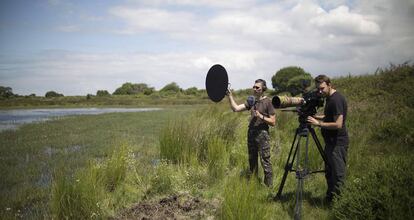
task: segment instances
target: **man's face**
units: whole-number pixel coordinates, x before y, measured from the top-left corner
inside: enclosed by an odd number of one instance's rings
[[[323,83],[317,83],[316,86],[318,90],[323,97],[328,97],[330,95],[330,91],[331,87],[329,84],[328,86],[326,82],[321,82]]]
[[[253,87],[253,91],[254,95],[261,95],[263,92],[262,84],[260,83],[255,83]]]

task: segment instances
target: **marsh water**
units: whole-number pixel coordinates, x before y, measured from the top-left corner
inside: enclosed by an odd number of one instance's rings
[[[160,110],[160,108],[62,108],[58,109],[28,109],[6,110],[0,110],[0,131],[12,129],[16,129],[23,124],[37,122],[54,119],[72,115],[94,115],[107,113],[122,112],[134,112],[153,111]]]

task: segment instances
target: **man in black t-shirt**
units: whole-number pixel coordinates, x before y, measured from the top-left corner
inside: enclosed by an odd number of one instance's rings
[[[324,111],[324,115],[309,116],[307,120],[310,124],[321,127],[321,132],[325,142],[325,151],[327,162],[325,165],[325,175],[328,187],[326,197],[329,202],[332,201],[334,194],[340,194],[340,187],[344,184],[346,173],[346,169],[347,151],[349,143],[346,125],[347,111],[347,103],[344,97],[334,89],[329,78],[324,75],[320,75],[315,78],[316,86],[320,92],[326,99]]]
[[[262,79],[257,79],[253,87],[253,95],[243,104],[237,104],[234,99],[230,90],[228,92],[231,109],[235,112],[239,112],[247,110],[251,110],[251,115],[248,132],[248,143],[249,165],[251,173],[258,175],[258,153],[260,156],[261,162],[264,173],[264,182],[268,187],[272,187],[272,178],[273,174],[272,169],[272,165],[270,159],[270,138],[268,130],[269,126],[275,126],[275,111],[270,99],[264,95],[264,91],[266,91],[266,81]]]

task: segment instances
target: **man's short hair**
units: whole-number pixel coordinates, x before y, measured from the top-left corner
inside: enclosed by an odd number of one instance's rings
[[[258,79],[254,82],[257,83],[261,83],[262,85],[262,90],[263,92],[267,90],[266,81],[262,79]]]
[[[315,83],[318,84],[320,84],[324,82],[328,85],[332,84],[331,83],[330,78],[328,76],[324,75],[318,75],[315,79]]]

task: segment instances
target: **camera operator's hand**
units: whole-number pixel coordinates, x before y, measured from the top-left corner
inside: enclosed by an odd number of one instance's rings
[[[320,126],[321,125],[320,121],[311,116],[308,116],[307,118],[307,122],[308,122],[313,125],[316,126]]]

